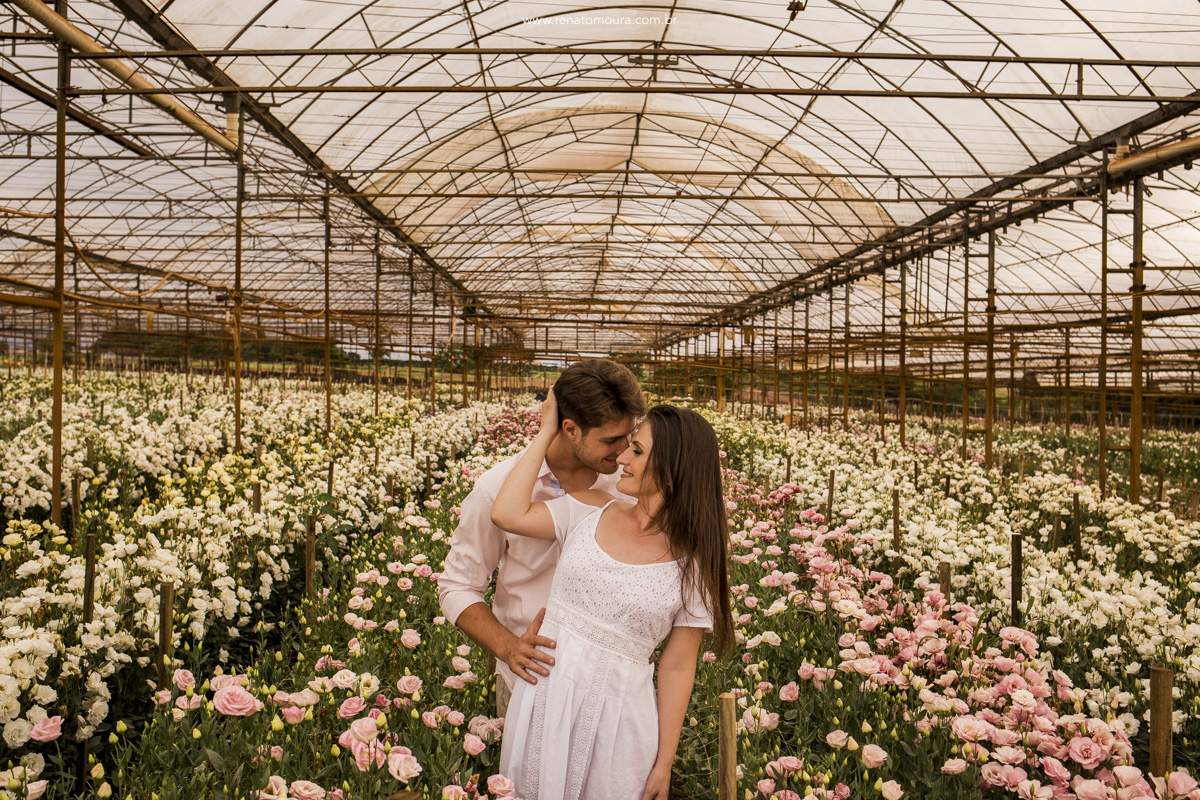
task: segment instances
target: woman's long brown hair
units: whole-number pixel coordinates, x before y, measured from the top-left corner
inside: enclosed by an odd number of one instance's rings
[[[668,405],[656,405],[645,416],[651,428],[652,444],[648,461],[648,471],[662,494],[662,505],[651,523],[667,535],[672,554],[680,563],[683,573],[684,597],[700,597],[713,619],[714,650],[721,653],[731,646],[734,639],[727,570],[728,526],[722,483],[719,445],[713,428],[702,416],[691,410]]]

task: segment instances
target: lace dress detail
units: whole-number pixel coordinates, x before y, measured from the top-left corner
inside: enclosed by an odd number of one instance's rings
[[[506,719],[500,771],[514,781],[517,795],[528,800],[619,800],[639,797],[657,751],[657,712],[651,655],[675,626],[711,628],[711,619],[698,599],[682,602],[681,571],[676,561],[628,565],[609,556],[596,541],[596,530],[605,508],[586,505],[568,495],[548,502],[562,548],[541,633],[556,640],[555,667],[534,686],[518,679]]]

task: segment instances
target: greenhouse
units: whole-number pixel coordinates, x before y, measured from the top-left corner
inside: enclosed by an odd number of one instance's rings
[[[355,0],[7,0],[0,24],[0,798],[576,800],[1200,799],[1200,169],[1200,5],[1179,0],[676,0],[648,3]]]

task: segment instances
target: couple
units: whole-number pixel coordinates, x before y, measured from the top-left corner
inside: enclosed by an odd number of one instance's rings
[[[527,800],[667,800],[672,765],[691,692],[703,632],[713,630],[716,650],[726,649],[733,637],[726,569],[727,529],[717,439],[709,423],[693,411],[660,404],[646,413],[637,381],[628,369],[606,359],[576,363],[563,372],[543,404],[540,431],[525,451],[484,473],[465,502],[440,581],[440,602],[447,617],[497,657],[497,705],[505,720],[500,771],[514,782],[516,794]],[[489,578],[499,568],[492,608],[483,601]],[[666,639],[659,661],[656,696],[652,653]]]

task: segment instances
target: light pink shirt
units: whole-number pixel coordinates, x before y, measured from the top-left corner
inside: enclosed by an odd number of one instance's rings
[[[439,580],[439,600],[444,615],[453,623],[468,606],[483,602],[493,572],[498,571],[492,605],[493,613],[503,625],[518,636],[524,633],[538,611],[546,606],[559,553],[559,541],[533,538],[507,533],[492,524],[490,518],[492,506],[505,479],[520,458],[520,453],[497,464],[482,475],[461,506],[461,516]],[[564,492],[547,464],[543,460],[531,498],[534,503],[561,497]],[[620,473],[599,474],[592,487],[617,498],[633,502],[615,489]],[[502,660],[497,659],[497,673],[510,688],[517,678]]]

